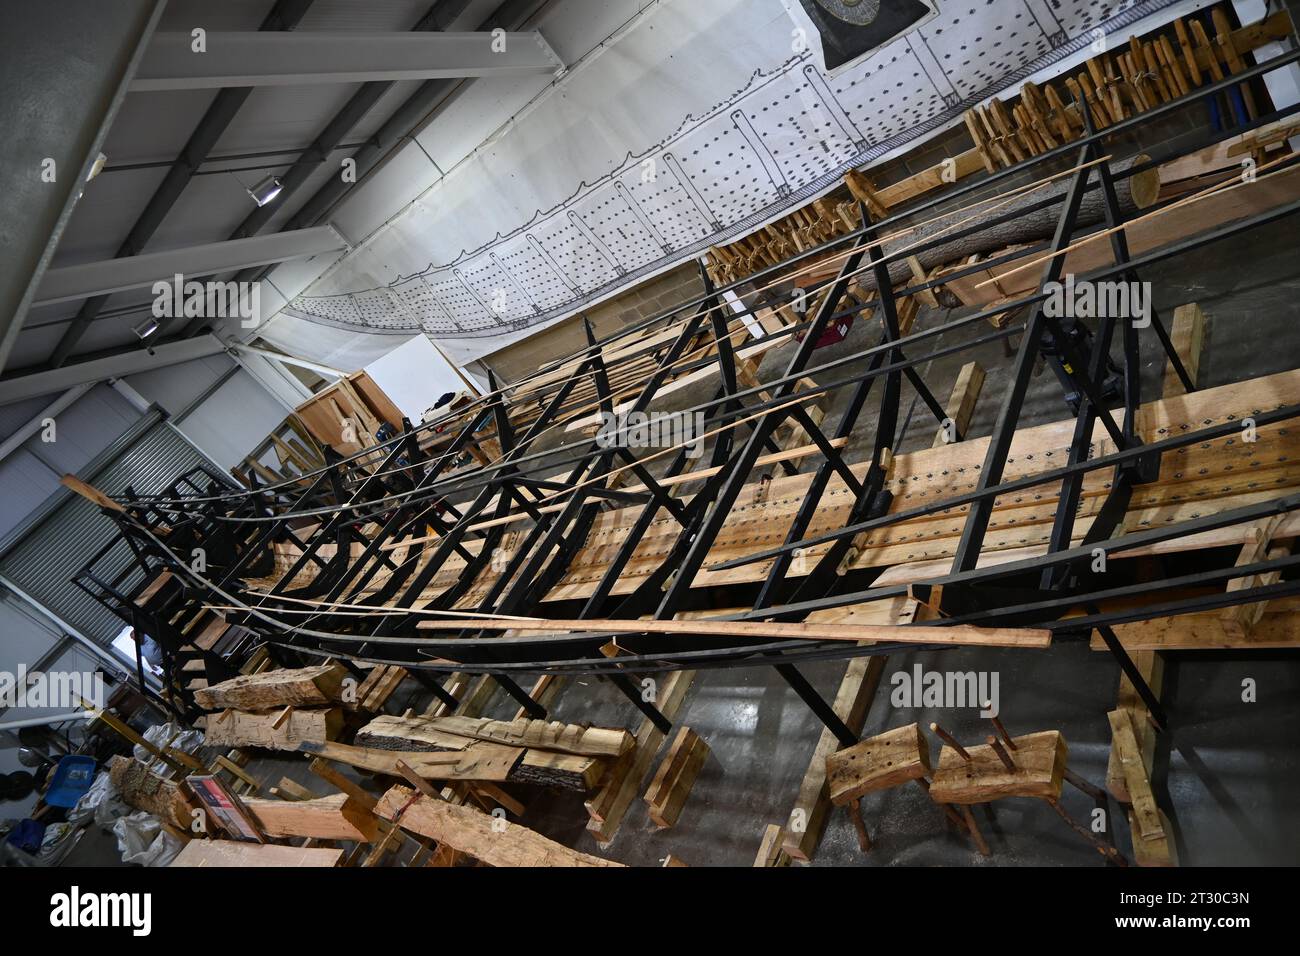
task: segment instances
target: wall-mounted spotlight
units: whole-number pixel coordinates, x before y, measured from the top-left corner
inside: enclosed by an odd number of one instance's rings
[[[246,187],[248,193],[258,207],[264,206],[275,198],[283,189],[281,181],[273,175],[268,175],[251,187]]]
[[[140,324],[134,327],[133,331],[137,336],[145,345],[147,350],[150,355],[154,354],[150,340],[157,334],[160,329],[160,323],[156,317],[150,317]]]

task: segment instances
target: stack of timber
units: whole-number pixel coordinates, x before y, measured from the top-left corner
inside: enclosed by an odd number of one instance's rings
[[[672,827],[677,822],[697,776],[707,760],[710,750],[706,742],[694,730],[682,725],[644,796],[650,818],[659,829]]]
[[[1084,134],[1084,123],[1080,103],[1085,101],[1095,129],[1101,130],[1188,94],[1203,86],[1247,69],[1241,55],[1287,34],[1289,27],[1282,13],[1234,31],[1222,6],[1211,10],[1212,39],[1200,18],[1178,19],[1157,31],[1090,58],[1079,73],[1039,85],[1026,82],[1017,98],[1004,102],[995,97],[985,104],[967,111],[964,118],[984,167],[991,173],[1055,148]],[[1225,99],[1226,113],[1245,123],[1259,115],[1249,83],[1232,88]]]
[[[1284,11],[1234,30],[1222,5],[1211,10],[1209,26],[1194,17],[1181,18],[1144,36],[1132,38],[1086,61],[1078,72],[1038,83],[1024,83],[1018,95],[1003,99],[995,98],[964,113],[970,146],[929,167],[885,185],[877,185],[879,176],[870,169],[848,171],[843,186],[744,237],[710,250],[708,269],[716,285],[736,282],[793,255],[862,227],[858,203],[864,204],[875,219],[883,219],[914,200],[982,172],[992,173],[1080,138],[1084,125],[1077,101],[1086,101],[1096,129],[1101,130],[1247,68],[1243,56],[1289,35],[1291,22]],[[1221,98],[1215,109],[1244,123],[1258,115],[1250,83],[1243,83]]]
[[[525,718],[508,721],[472,717],[380,716],[359,730],[350,751],[363,752],[346,754],[337,746],[315,751],[348,762],[365,758],[367,768],[378,768],[392,752],[415,755],[416,760],[406,759],[424,777],[453,779],[493,779],[514,783],[528,783],[586,793],[602,778],[609,763],[629,752],[635,743],[630,733],[622,730],[586,727]],[[421,769],[420,754],[446,753],[443,763],[428,763],[428,773]]]
[[[1290,152],[1285,138],[1295,124],[1283,121],[1136,174],[1121,204],[1126,216],[1136,211],[1123,228],[1131,256],[1138,256],[1240,220],[1269,211],[1300,198],[1300,167],[1275,168]],[[1012,234],[990,232],[989,239],[1004,238],[1004,243],[979,242],[966,253],[954,246],[955,265],[944,271],[944,287],[964,305],[986,307],[1001,300],[1017,298],[1037,292],[1042,262],[1041,256],[1017,248],[1038,239],[1037,230],[1016,228]],[[1109,231],[1103,230],[1071,244],[1063,257],[1063,273],[1082,275],[1114,264]],[[1243,176],[1242,158],[1255,161],[1251,176]],[[997,262],[981,270],[978,265],[983,257]],[[1085,203],[1085,219],[1094,220]]]
[[[342,665],[334,662],[305,668],[270,670],[255,674],[242,675],[195,692],[195,700],[201,707],[220,712],[208,715],[205,721],[205,745],[223,747],[253,746],[281,750],[295,750],[302,743],[321,743],[338,738],[344,723],[343,704],[348,673]]]

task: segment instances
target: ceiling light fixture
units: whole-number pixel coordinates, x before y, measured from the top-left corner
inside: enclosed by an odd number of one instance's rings
[[[245,187],[248,193],[257,206],[261,207],[272,201],[283,189],[281,181],[275,175],[268,175],[251,187]]]

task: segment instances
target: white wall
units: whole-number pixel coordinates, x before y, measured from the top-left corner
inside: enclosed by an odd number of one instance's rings
[[[78,472],[140,418],[140,412],[108,385],[100,383],[54,418],[54,441],[45,441],[45,434],[39,430],[0,463],[0,539],[20,523],[58,488],[62,474]],[[52,395],[0,407],[0,439],[12,434],[47,407],[56,396]]]
[[[425,412],[445,393],[466,390],[463,382],[424,334],[411,338],[391,351],[368,364],[364,369],[401,411],[415,424],[419,424]]]
[[[148,400],[157,403],[169,413],[175,426],[204,453],[225,469],[237,464],[285,418],[291,408],[306,396],[306,389],[301,387],[302,395],[293,394],[288,383],[272,381],[283,395],[275,394],[227,355],[222,354],[153,370],[130,377],[126,382]],[[203,397],[215,385],[215,391]]]
[[[176,421],[177,427],[212,459],[225,468],[238,464],[258,444],[287,416],[289,410],[256,381],[247,371],[240,369],[192,411]]]

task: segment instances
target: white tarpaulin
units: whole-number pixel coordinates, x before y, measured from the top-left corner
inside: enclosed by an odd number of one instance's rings
[[[458,362],[468,360],[738,236],[832,188],[846,169],[874,162],[960,117],[964,109],[1087,47],[1099,26],[1126,39],[1134,22],[1171,4],[1171,0],[1122,3],[1086,0],[937,0],[937,14],[828,79],[779,0],[663,0],[597,54],[583,60],[495,136],[293,300],[285,314],[350,329],[408,334],[421,329],[436,338]]]

